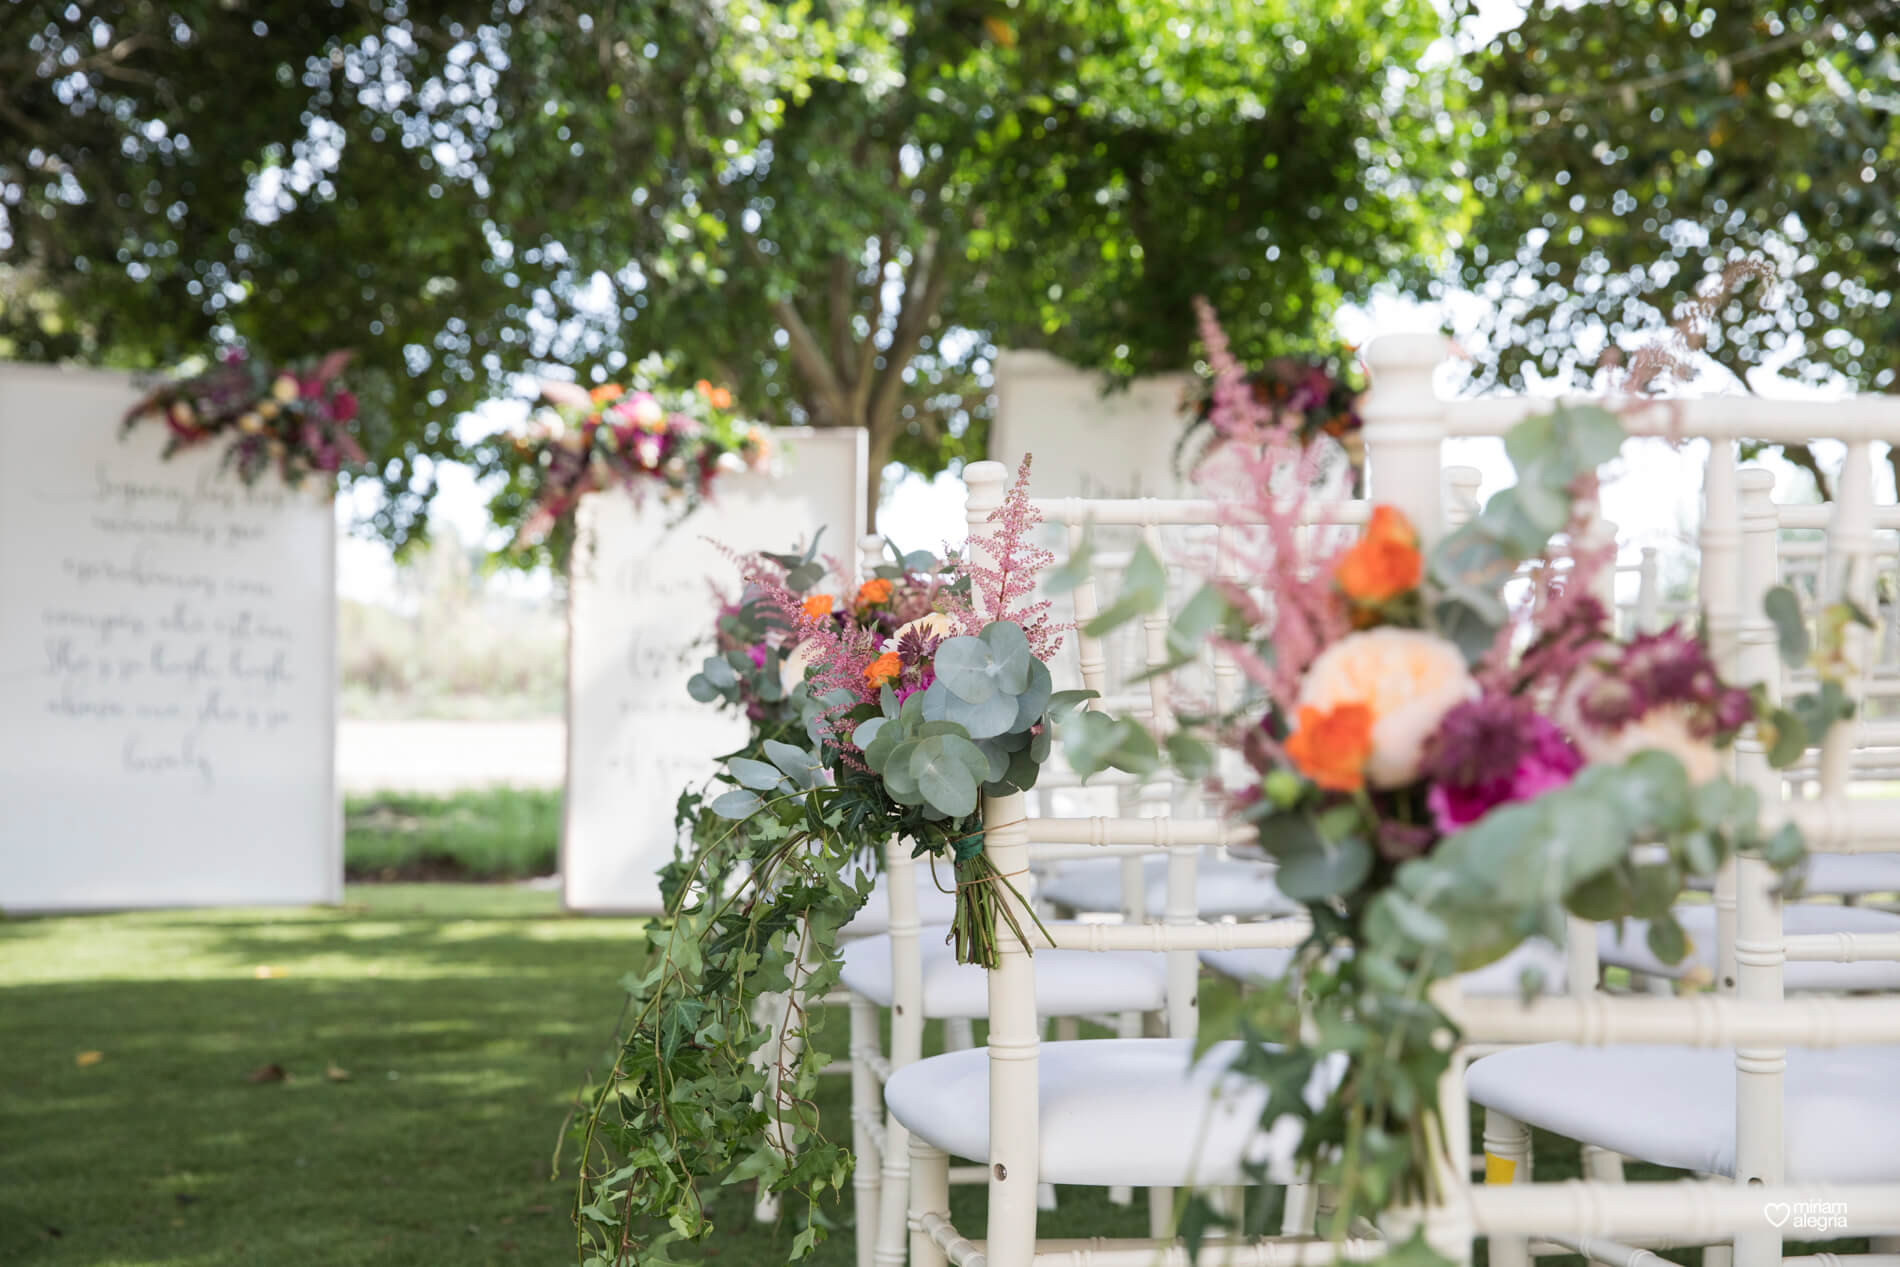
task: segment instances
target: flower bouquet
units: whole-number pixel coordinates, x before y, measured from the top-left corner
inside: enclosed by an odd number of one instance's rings
[[[563,557],[572,541],[572,517],[585,494],[620,486],[638,496],[651,488],[680,506],[681,518],[710,496],[717,477],[724,472],[765,469],[773,452],[768,430],[735,414],[730,392],[701,379],[691,391],[671,392],[658,388],[630,390],[616,383],[588,389],[572,382],[545,381],[540,384],[545,406],[534,414],[527,430],[510,438],[513,461],[509,482],[492,504],[498,519],[520,516],[514,547],[523,552],[551,541]]]
[[[212,368],[193,376],[174,379],[153,390],[124,416],[122,432],[150,419],[163,422],[169,433],[163,456],[219,440],[228,441],[223,463],[249,485],[274,465],[287,485],[295,488],[312,472],[332,477],[347,464],[364,462],[364,454],[350,428],[359,411],[355,396],[342,388],[338,377],[352,355],[347,351],[333,352],[317,361],[274,368],[241,349],[228,349]]]
[[[1327,442],[1337,445],[1352,476],[1355,495],[1364,458],[1363,423],[1357,408],[1364,385],[1355,381],[1345,356],[1277,357],[1243,377],[1243,388],[1257,408],[1268,411],[1277,425],[1307,448]],[[1178,473],[1189,473],[1202,465],[1229,436],[1214,422],[1214,380],[1203,380],[1192,386],[1183,407],[1190,419],[1175,447],[1174,463]]]
[[[866,867],[892,839],[951,862],[958,890],[954,940],[965,962],[994,962],[1002,883],[982,854],[981,795],[1030,788],[1050,753],[1055,722],[1092,693],[1054,691],[1047,664],[1063,636],[1033,593],[1047,555],[1028,540],[1038,518],[1026,495],[1027,460],[1017,484],[978,541],[988,565],[895,550],[857,586],[828,586],[814,550],[742,560],[747,618],[721,618],[732,644],[705,663],[691,688],[696,697],[734,707],[752,698],[799,718],[773,736],[755,719],[755,746],[722,759],[711,788],[688,790],[678,807],[692,844],[661,876],[668,914],[647,926],[639,965],[626,979],[630,997],[618,1057],[609,1075],[590,1090],[574,1136],[583,1160],[576,1220],[595,1263],[632,1251],[643,1262],[672,1262],[670,1246],[710,1236],[701,1186],[746,1181],[806,1196],[807,1220],[791,1246],[791,1259],[807,1257],[822,1234],[817,1198],[846,1184],[851,1158],[821,1133],[813,1101],[820,1059],[812,1035],[824,1013],[806,1010],[837,981],[836,937],[870,892]],[[758,1003],[776,994],[788,1010],[782,1023]],[[774,665],[783,701],[766,700]]]
[[[1241,752],[1252,777],[1222,789],[1278,865],[1279,888],[1308,909],[1314,928],[1287,978],[1236,1003],[1225,1022],[1249,1041],[1241,1068],[1274,1088],[1268,1114],[1303,1119],[1302,1161],[1340,1196],[1331,1236],[1393,1204],[1434,1201],[1447,1147],[1436,1114],[1438,1080],[1451,1059],[1439,1036],[1452,1026],[1427,998],[1434,981],[1496,961],[1534,933],[1562,941],[1567,913],[1593,920],[1644,919],[1657,956],[1679,962],[1688,944],[1670,909],[1688,875],[1711,875],[1732,850],[1751,850],[1784,869],[1804,854],[1797,831],[1760,835],[1754,788],[1730,780],[1721,753],[1744,727],[1806,726],[1817,734],[1845,711],[1840,694],[1767,713],[1765,697],[1723,682],[1701,637],[1683,628],[1619,641],[1596,594],[1615,547],[1592,544],[1596,468],[1617,454],[1625,429],[1608,409],[1562,407],[1522,423],[1505,438],[1519,481],[1431,549],[1395,507],[1373,506],[1364,535],[1344,546],[1302,529],[1314,491],[1298,429],[1252,399],[1209,313],[1202,332],[1218,371],[1213,419],[1224,438],[1216,484],[1255,535],[1202,592],[1219,611],[1201,622],[1254,688],[1247,710],[1203,725],[1204,738]],[[1321,1102],[1300,1094],[1318,1070],[1343,1068],[1338,1088]],[[1533,560],[1530,601],[1508,606],[1505,586]],[[1786,626],[1792,596],[1775,596],[1767,614]]]

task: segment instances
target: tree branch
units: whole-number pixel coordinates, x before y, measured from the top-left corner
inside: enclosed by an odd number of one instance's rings
[[[793,359],[800,373],[812,387],[830,425],[849,425],[852,421],[849,398],[817,338],[789,299],[779,299],[771,302],[770,310],[775,319],[786,330]]]
[[[950,251],[946,250],[939,232],[922,248],[901,308],[882,370],[865,416],[867,424],[874,429],[885,427],[895,418],[903,387],[903,373],[914,356],[919,341],[937,315],[948,287]]]
[[[853,286],[852,263],[843,253],[833,254],[830,266],[828,309],[832,363],[843,377],[845,388],[855,388],[857,381],[855,370],[856,362],[851,344],[851,319],[853,308]]]

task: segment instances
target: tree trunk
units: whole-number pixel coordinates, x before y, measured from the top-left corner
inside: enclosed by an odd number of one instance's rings
[[[868,456],[865,493],[865,526],[868,533],[876,533],[879,503],[885,467],[889,464],[896,436],[894,426],[879,427],[873,424],[867,425],[868,439]]]

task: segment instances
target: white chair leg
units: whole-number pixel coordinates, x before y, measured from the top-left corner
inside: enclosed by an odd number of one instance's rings
[[[1282,1235],[1292,1237],[1307,1237],[1315,1234],[1317,1209],[1317,1192],[1312,1184],[1296,1184],[1287,1186],[1281,1226]]]
[[[1704,1246],[1702,1261],[1703,1267],[1733,1267],[1733,1246],[1728,1244]]]
[[[1494,1109],[1486,1109],[1483,1139],[1486,1160],[1486,1183],[1502,1185],[1531,1182],[1532,1170],[1531,1132],[1528,1126]],[[1491,1267],[1530,1267],[1532,1261],[1528,1238],[1492,1236],[1487,1243]]]
[[[907,1226],[915,1226],[907,1218],[907,1212],[915,1201],[912,1159],[918,1147],[929,1148],[913,1140],[906,1129],[887,1113],[873,1255],[874,1267],[905,1267],[907,1259]],[[943,1182],[947,1194],[948,1175],[946,1158]]]
[[[1149,1210],[1149,1235],[1151,1239],[1162,1240],[1170,1238],[1173,1231],[1174,1219],[1173,1214],[1174,1188],[1149,1188],[1148,1192]]]
[[[1615,1183],[1624,1182],[1623,1158],[1614,1151],[1594,1145],[1584,1144],[1581,1153],[1581,1162],[1584,1175],[1588,1180]]]
[[[760,997],[755,1005],[754,1015],[761,1025],[771,1030],[773,1036],[752,1057],[753,1063],[765,1073],[765,1087],[756,1102],[776,1115],[779,1083],[777,1058],[786,1040],[785,1029],[790,1023],[790,995],[785,993],[771,993]],[[755,1197],[754,1220],[762,1225],[776,1222],[780,1209],[778,1197],[761,1184]]]
[[[1074,1017],[1062,1017],[1056,1019],[1054,1025],[1054,1036],[1056,1041],[1076,1041],[1080,1038],[1079,1029],[1079,1020]]]
[[[910,1183],[909,1207],[907,1223],[909,1232],[909,1267],[947,1267],[947,1257],[931,1236],[923,1230],[921,1220],[926,1213],[949,1217],[948,1156],[913,1137],[908,1144]]]
[[[878,1228],[879,1195],[879,1165],[872,1162],[876,1147],[874,1132],[882,1097],[869,1059],[879,1052],[879,1009],[869,1000],[853,994],[849,1004],[851,1061],[850,1065],[854,1168],[853,1177],[857,1267],[872,1267]]]
[[[969,1018],[948,1018],[943,1023],[945,1051],[969,1050],[975,1046],[973,1023]]]

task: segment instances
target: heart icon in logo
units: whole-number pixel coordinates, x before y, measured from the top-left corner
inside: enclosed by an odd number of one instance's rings
[[[1792,1211],[1789,1203],[1777,1202],[1771,1202],[1764,1205],[1763,1210],[1764,1216],[1770,1224],[1776,1228],[1782,1227],[1790,1218]]]

